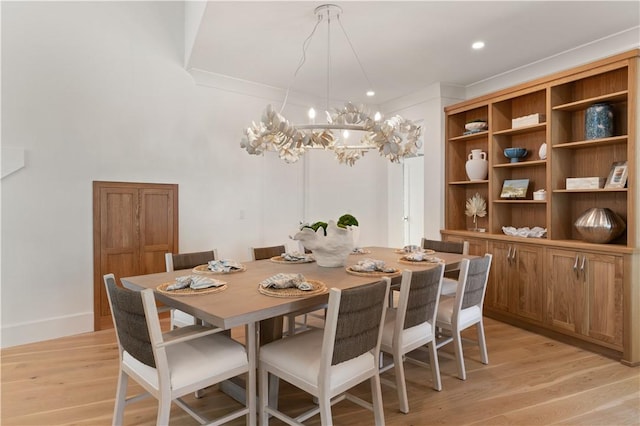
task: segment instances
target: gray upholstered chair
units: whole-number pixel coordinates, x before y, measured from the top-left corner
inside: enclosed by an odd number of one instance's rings
[[[218,258],[216,249],[212,250],[199,252],[183,253],[176,254],[172,253],[166,253],[165,256],[166,271],[169,272],[176,270],[190,270],[197,266],[205,264],[212,260],[216,260]],[[187,326],[195,324],[198,320],[192,316],[182,311],[175,309],[171,309],[171,328]]]
[[[344,290],[331,289],[324,330],[312,330],[270,343],[261,347],[259,353],[259,413],[261,425],[267,425],[270,415],[290,424],[297,424],[319,413],[322,425],[333,425],[331,405],[346,398],[362,406],[373,410],[376,425],[384,424],[384,417],[378,367],[379,350],[390,282],[387,277],[379,282]],[[317,398],[319,406],[309,410],[294,419],[268,404],[268,374],[277,376]],[[372,404],[345,392],[366,380],[370,380],[372,397]]]
[[[394,368],[396,380],[396,386],[401,412],[408,413],[409,409],[403,361],[406,354],[426,345],[429,352],[429,365],[431,369],[434,389],[440,391],[442,388],[435,340],[436,332],[435,326],[444,266],[440,264],[433,268],[419,271],[404,270],[401,279],[399,299],[397,308],[388,308],[382,335],[381,351],[393,355],[393,362],[380,368],[381,373]],[[413,359],[413,362],[426,366],[428,365]]]
[[[252,260],[258,260],[269,259],[273,257],[281,255],[287,251],[285,245],[277,245],[279,246],[257,247],[252,247],[251,250]]]
[[[208,421],[180,398],[184,395],[248,372],[249,368],[247,353],[243,345],[220,333],[221,329],[195,325],[179,328],[163,334],[161,330],[153,291],[149,289],[137,292],[117,286],[113,273],[103,276],[115,327],[119,351],[119,374],[113,420],[113,425],[123,425],[124,406],[149,394],[158,400],[157,425],[165,425],[169,422],[171,403],[174,402],[202,424]],[[249,407],[254,406],[255,396],[252,392],[246,392],[247,405],[224,416],[220,420],[224,422],[244,416],[249,420]],[[128,378],[134,379],[147,393],[127,398]]]
[[[454,253],[468,255],[469,253],[469,245],[468,241],[460,242],[456,242],[433,240],[422,238],[421,247],[425,249],[430,249],[437,252]],[[445,274],[443,280],[441,294],[445,296],[452,296],[455,294],[457,286],[459,269],[450,269]]]
[[[482,364],[488,364],[488,356],[483,324],[483,306],[492,258],[492,254],[487,254],[483,257],[470,260],[466,259],[461,262],[459,281],[455,297],[443,298],[439,303],[436,321],[436,327],[441,334],[437,340],[437,347],[439,348],[453,341],[459,379],[466,380],[466,375],[462,345],[461,332],[465,329],[475,325],[477,329],[477,340],[480,350]]]

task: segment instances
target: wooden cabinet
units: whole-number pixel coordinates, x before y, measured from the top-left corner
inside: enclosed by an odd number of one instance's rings
[[[624,363],[640,366],[640,213],[637,190],[640,155],[636,142],[640,128],[638,121],[639,50],[635,49],[591,63],[446,107],[445,165],[445,228],[441,232],[444,239],[474,241],[477,247],[485,247],[494,257],[485,306],[487,314],[541,331],[560,333],[602,346],[605,350],[618,350]],[[626,230],[621,236],[607,244],[585,242],[574,226],[578,217],[592,207],[610,208],[626,222]],[[623,188],[567,189],[566,178],[607,177],[614,163],[627,161],[628,184]],[[587,109],[597,103],[606,103],[613,112],[613,134],[597,139],[590,139],[585,132]],[[480,149],[488,154],[488,177],[481,181],[470,181],[466,174],[465,164],[472,149]],[[487,232],[472,232],[473,222],[465,213],[466,201],[477,193],[486,199],[488,213],[477,225]],[[504,181],[529,179],[528,193],[523,199],[501,198]],[[503,234],[505,227],[537,227],[547,229],[544,238],[525,238]],[[464,124],[477,119],[487,119],[488,131],[464,135]],[[511,162],[504,155],[504,149],[513,147],[525,148],[529,154],[518,162]],[[538,119],[523,126],[514,125],[513,119],[531,115]],[[533,200],[533,192],[545,189],[546,200]],[[546,143],[546,158],[539,155],[541,145]]]
[[[543,309],[544,285],[539,278],[543,275],[543,248],[535,245],[510,243],[498,241],[489,242],[489,250],[493,255],[490,277],[485,298],[485,305],[488,310],[496,310],[508,313],[537,322],[542,322],[543,316]]]
[[[165,252],[178,252],[178,186],[171,184],[146,184],[96,181],[93,185],[94,236],[94,329],[98,330],[113,327],[108,300],[103,280],[103,274],[114,273],[118,282],[121,277],[146,274],[165,271]]]
[[[546,321],[553,328],[559,331],[589,338],[618,350],[623,350],[623,260],[621,256],[557,249],[549,249],[547,255],[548,272],[546,277],[547,309]]]

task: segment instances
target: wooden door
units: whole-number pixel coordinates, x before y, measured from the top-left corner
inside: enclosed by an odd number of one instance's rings
[[[585,253],[585,268],[581,268],[587,287],[588,310],[587,335],[600,341],[615,345],[621,351],[623,342],[623,257],[619,256]]]
[[[178,185],[164,184],[149,184],[106,182],[94,182],[94,313],[94,330],[113,327],[102,276],[114,272],[117,283],[121,277],[165,271],[164,254],[168,252],[178,252]]]
[[[547,291],[546,300],[547,304],[546,315],[546,321],[554,328],[581,335],[585,322],[585,296],[584,285],[580,271],[581,253],[569,250],[549,249],[547,253],[547,274],[546,285]]]
[[[489,252],[493,254],[492,265],[491,265],[489,281],[488,281],[484,304],[487,308],[505,312],[509,312],[509,298],[511,282],[511,267],[509,258],[512,249],[509,244],[502,242],[491,242],[489,245]]]
[[[543,306],[544,284],[541,278],[543,274],[542,261],[543,263],[543,248],[530,245],[514,244],[515,255],[512,254],[512,269],[511,274],[513,286],[511,290],[513,295],[512,304],[513,309],[517,315],[537,321],[541,322],[543,318]]]

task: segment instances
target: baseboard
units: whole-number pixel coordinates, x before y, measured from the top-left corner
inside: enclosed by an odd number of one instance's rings
[[[1,329],[0,342],[0,347],[4,348],[36,342],[89,332],[93,332],[93,324],[94,320],[92,312],[78,314],[60,317],[50,318],[30,322],[26,322],[10,325],[3,325]]]

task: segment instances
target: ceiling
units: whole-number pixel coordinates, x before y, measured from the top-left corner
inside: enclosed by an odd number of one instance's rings
[[[376,93],[372,100],[363,95],[369,86],[339,25],[331,26],[331,85],[327,86],[327,22],[319,25],[308,48],[306,61],[294,80],[293,75],[301,59],[303,42],[311,32],[316,22],[315,8],[323,3],[319,1],[271,2],[214,2],[209,3],[204,13],[188,66],[274,87],[285,88],[323,98],[349,99],[355,102],[382,104],[438,82],[467,86],[507,71],[548,58],[576,47],[632,29],[640,38],[640,1],[451,1],[425,2],[381,1],[377,2],[343,1],[337,3],[343,10],[340,20]],[[478,40],[485,41],[486,47],[479,51],[471,50],[471,43]]]

